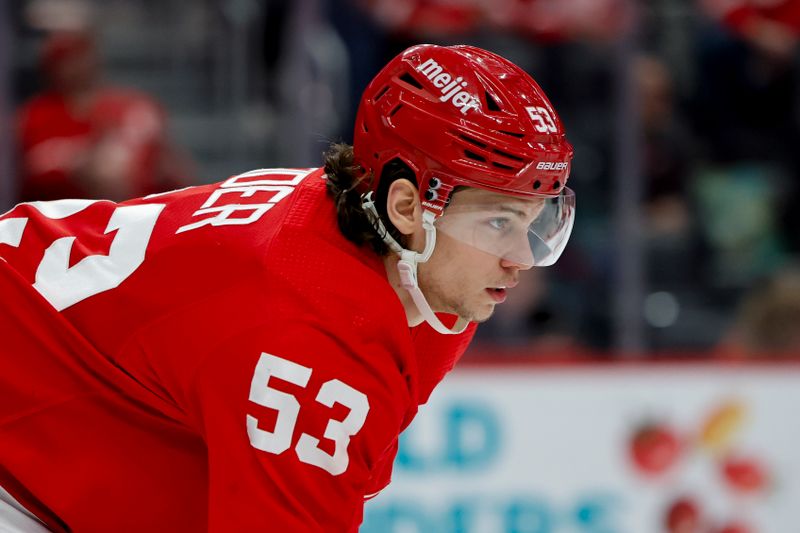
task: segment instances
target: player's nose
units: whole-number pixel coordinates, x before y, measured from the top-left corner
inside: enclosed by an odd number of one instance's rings
[[[535,265],[535,259],[531,243],[525,235],[524,238],[519,238],[518,240],[508,253],[504,254],[501,260],[501,265],[505,268],[515,268],[519,270],[527,270],[531,268]]]

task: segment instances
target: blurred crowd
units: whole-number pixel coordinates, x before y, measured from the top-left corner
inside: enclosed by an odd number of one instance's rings
[[[266,0],[209,0],[193,3],[147,0],[27,0],[8,10],[16,36],[13,72],[16,117],[16,199],[25,201],[73,197],[121,199],[222,178],[251,167],[316,165],[329,140],[350,140],[356,105],[366,83],[389,58],[414,42],[470,43],[502,54],[529,71],[549,95],[564,122],[576,152],[571,182],[578,195],[578,218],[570,246],[556,267],[532,271],[480,331],[481,350],[574,357],[617,355],[619,320],[639,325],[639,354],[712,355],[723,357],[792,356],[800,353],[800,215],[795,207],[800,199],[800,0]],[[614,312],[621,288],[618,274],[624,261],[636,261],[639,313],[619,318]],[[620,242],[616,215],[626,186],[634,192],[635,242]],[[618,179],[625,168],[636,183]]]
[[[53,32],[45,38],[42,45],[40,64],[43,88],[24,102],[19,109],[17,125],[18,163],[18,196],[21,201],[52,200],[68,198],[102,198],[118,201],[176,188],[188,180],[187,170],[167,138],[164,112],[154,99],[133,89],[107,85],[102,79],[93,38],[87,31]]]

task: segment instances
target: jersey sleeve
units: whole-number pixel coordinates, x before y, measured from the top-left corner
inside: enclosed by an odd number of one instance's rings
[[[159,375],[157,380],[186,414],[187,420],[204,438],[208,452],[208,523],[210,532],[245,531],[354,531],[361,520],[364,502],[373,474],[405,423],[412,403],[407,381],[390,342],[380,339],[377,332],[373,340],[304,319],[287,320],[282,315],[297,317],[297,313],[274,313],[246,305],[247,288],[221,298],[211,298],[182,317],[172,316],[164,330],[149,332],[150,343],[161,339],[160,348],[151,351],[151,365]],[[184,361],[170,360],[169,351],[180,350]]]

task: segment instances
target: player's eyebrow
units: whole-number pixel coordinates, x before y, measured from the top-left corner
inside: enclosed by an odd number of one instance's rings
[[[510,204],[503,204],[499,206],[498,205],[497,210],[510,213],[516,215],[519,219],[524,220],[532,216],[531,211],[535,211],[538,216],[539,209],[533,210],[527,210],[515,206]]]
[[[508,212],[512,213],[516,215],[520,218],[524,218],[527,214],[523,211],[510,205],[501,205],[497,207],[499,211]]]

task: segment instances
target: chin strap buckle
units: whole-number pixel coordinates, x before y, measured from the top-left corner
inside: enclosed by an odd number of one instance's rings
[[[412,264],[401,259],[397,264],[398,273],[399,273],[401,285],[405,290],[411,290],[417,286],[416,275],[416,270]]]

